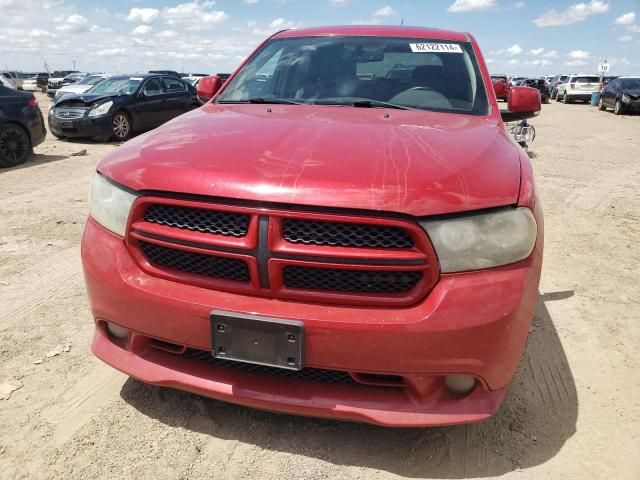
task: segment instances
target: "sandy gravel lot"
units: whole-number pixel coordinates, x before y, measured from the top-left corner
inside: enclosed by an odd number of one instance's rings
[[[238,407],[180,392],[144,385],[108,368],[92,357],[88,349],[93,327],[84,290],[79,254],[79,242],[87,212],[87,186],[98,159],[118,145],[80,141],[62,142],[50,135],[26,165],[0,171],[0,458],[0,479],[113,479],[117,478],[314,479],[463,478],[631,480],[640,478],[640,192],[640,115],[617,117],[588,106],[551,103],[534,122],[538,136],[530,148],[546,218],[546,250],[538,307],[526,351],[505,403],[495,418],[478,425],[445,428],[400,430],[274,414]],[[44,110],[49,106],[45,96],[38,96]],[[85,149],[87,155],[71,156]]]

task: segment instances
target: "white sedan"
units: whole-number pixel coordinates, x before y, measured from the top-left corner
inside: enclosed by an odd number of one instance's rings
[[[58,99],[65,95],[72,94],[81,94],[85,92],[95,85],[106,79],[112,75],[106,74],[92,74],[85,77],[81,80],[76,83],[63,86],[57,90],[54,98]]]
[[[37,83],[37,77],[33,77],[26,79],[24,79],[22,85],[22,90],[26,91],[30,91],[33,92],[41,90],[38,86]]]

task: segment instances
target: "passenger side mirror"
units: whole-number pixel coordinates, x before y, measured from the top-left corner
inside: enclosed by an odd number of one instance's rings
[[[202,77],[199,82],[197,88],[197,95],[198,99],[201,103],[205,103],[215,96],[215,95],[220,89],[222,85],[222,80],[217,76],[209,76],[205,77]]]
[[[541,99],[540,92],[534,88],[522,86],[515,86],[510,89],[508,100],[508,110],[500,110],[503,121],[508,122],[521,120],[534,117],[538,114],[541,109]]]

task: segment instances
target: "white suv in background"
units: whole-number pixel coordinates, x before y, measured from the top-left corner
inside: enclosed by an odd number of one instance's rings
[[[556,100],[565,103],[570,103],[577,100],[588,102],[591,100],[592,93],[600,91],[599,77],[595,75],[572,75],[562,84],[558,85]]]

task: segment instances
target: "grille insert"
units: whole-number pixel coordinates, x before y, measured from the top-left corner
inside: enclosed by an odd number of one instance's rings
[[[249,272],[246,263],[240,260],[196,253],[173,249],[150,243],[141,241],[139,245],[146,258],[152,263],[191,273],[237,281],[245,282],[249,282]]]
[[[194,349],[188,349],[184,354],[185,357],[193,360],[206,362],[221,367],[238,370],[248,373],[265,375],[283,377],[320,383],[325,383],[345,385],[358,385],[347,372],[310,368],[306,368],[297,371],[265,366],[219,359],[213,357],[211,352]]]
[[[326,246],[361,247],[388,248],[409,248],[414,246],[413,241],[406,231],[397,227],[369,225],[363,224],[288,219],[284,221],[283,230],[284,238],[291,243],[308,244]]]
[[[246,236],[248,230],[249,220],[249,215],[221,211],[156,204],[151,206],[145,211],[144,219],[149,222],[172,227],[207,233],[238,237]]]
[[[299,289],[307,289],[359,293],[378,293],[395,294],[407,292],[415,287],[422,277],[422,272],[414,271],[373,271],[332,269],[301,267],[284,267],[284,283],[287,287]]]

